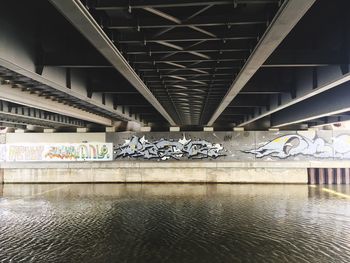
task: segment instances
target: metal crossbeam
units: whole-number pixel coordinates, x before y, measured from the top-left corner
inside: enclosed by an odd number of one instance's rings
[[[301,123],[328,116],[345,113],[350,111],[350,94],[349,90],[350,86],[348,82],[333,89],[313,97],[305,101],[299,103],[275,113],[271,119],[271,126],[278,128],[298,123]],[[331,101],[337,103],[328,103]]]
[[[112,24],[106,27],[112,30],[116,29],[117,30],[134,29],[138,28],[139,29],[146,29],[169,28],[178,28],[189,27],[199,32],[205,33],[203,29],[198,30],[193,28],[207,27],[230,26],[237,26],[258,25],[267,24],[266,19],[262,19],[258,20],[257,21],[256,17],[250,19],[230,21],[226,22],[215,22],[217,21],[209,22],[199,22],[195,23],[193,22],[177,24],[170,24],[164,23],[162,24],[156,21],[148,21],[141,25],[137,25],[125,24],[126,25],[118,24]],[[206,34],[212,37],[215,37],[215,34]]]
[[[162,8],[183,7],[207,6],[210,5],[229,5],[233,6],[235,4],[267,4],[274,3],[276,4],[280,1],[276,0],[239,0],[231,1],[233,0],[221,1],[198,1],[200,0],[193,1],[179,0],[172,2],[164,3],[163,1],[155,0],[148,0],[147,2],[143,1],[132,1],[132,3],[129,1],[118,1],[118,4],[114,3],[111,5],[108,4],[108,1],[104,6],[102,1],[98,6],[93,7],[97,10],[125,10],[129,8],[132,9],[156,8]]]
[[[219,37],[194,37],[189,35],[188,37],[184,35],[176,37],[172,36],[173,37],[163,38],[147,38],[147,40],[134,38],[122,39],[118,40],[118,43],[123,44],[132,44],[145,43],[143,42],[150,43],[156,43],[160,41],[167,42],[192,42],[213,41],[231,41],[252,40],[256,40],[258,36],[254,35],[250,35],[246,34],[248,35],[238,35],[230,36],[230,35]]]
[[[171,125],[176,125],[175,122],[162,105],[155,97],[132,68],[113,43],[107,36],[88,11],[80,1],[68,0],[49,0],[60,12],[66,16],[66,17],[100,52],[129,82],[147,99]]]
[[[245,64],[237,77],[232,84],[224,98],[211,117],[207,125],[211,126],[224,110],[231,102],[261,66],[288,34],[309,9],[314,4],[315,0],[290,0],[283,3],[278,12],[263,36]]]

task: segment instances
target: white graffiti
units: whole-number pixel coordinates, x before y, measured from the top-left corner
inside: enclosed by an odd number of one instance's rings
[[[317,137],[311,139],[305,136],[298,134],[294,134],[292,135],[286,135],[278,137],[271,141],[256,149],[245,151],[243,152],[255,154],[256,158],[261,158],[267,156],[277,157],[282,159],[287,158],[291,156],[302,155],[311,156],[319,158],[336,158],[343,159],[350,158],[350,135],[340,135],[332,139],[331,143],[326,142],[323,138]]]
[[[195,159],[212,158],[216,158],[223,155],[225,155],[220,152],[224,149],[220,144],[213,144],[207,141],[203,140],[195,140],[187,139],[184,135],[182,139],[177,140],[179,141],[162,139],[152,142],[147,141],[144,136],[140,138],[136,136],[132,136],[129,140],[125,140],[124,144],[115,148],[115,152],[116,158],[125,157],[166,160],[171,158],[173,159],[190,158]]]

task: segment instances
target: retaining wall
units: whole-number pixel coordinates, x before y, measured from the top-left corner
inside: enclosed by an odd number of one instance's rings
[[[280,162],[269,163],[268,165],[261,162],[165,162],[120,162],[98,163],[11,163],[3,164],[4,172],[4,183],[98,183],[102,182],[127,183],[158,183],[162,182],[167,183],[266,183],[307,183],[307,171],[305,167],[306,163],[290,163],[286,166]]]
[[[350,168],[350,131],[334,132],[336,131],[300,132],[293,131],[273,132],[243,131],[241,132],[165,132],[133,133],[128,132],[116,133],[64,133],[42,134],[38,133],[26,134],[6,134],[6,143],[35,142],[47,143],[95,141],[114,143],[119,153],[122,145],[130,149],[111,162],[80,162],[10,163],[0,163],[0,169],[3,169],[3,183],[74,183],[83,182],[89,183],[110,182],[125,183],[136,182],[140,183],[177,182],[220,183],[299,183],[306,184],[308,180],[308,168],[310,174],[310,168],[339,169]],[[178,142],[187,147],[182,155],[176,161],[174,158],[164,161],[159,158],[163,152],[146,152],[150,149],[154,149],[154,143],[162,139],[169,143]],[[215,159],[208,155],[202,154],[200,159],[196,159],[196,151],[200,150],[203,145],[205,149],[209,148],[220,143],[220,156]],[[138,137],[137,144],[130,144],[130,139],[134,136]],[[198,144],[193,149],[186,143],[190,140]],[[334,179],[326,182],[336,183],[341,181]],[[175,146],[175,153],[182,152]],[[150,154],[155,154],[150,158],[145,158]],[[190,149],[194,155],[190,157]],[[206,142],[201,146],[201,140]],[[310,183],[317,183],[316,179]],[[349,182],[348,179],[341,182]]]

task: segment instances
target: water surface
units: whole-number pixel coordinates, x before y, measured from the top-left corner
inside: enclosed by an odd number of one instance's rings
[[[321,187],[312,187],[304,185],[263,185],[147,184],[78,184],[64,185],[4,185],[0,192],[0,262],[211,262],[350,262],[350,186],[341,186],[327,187],[330,191]]]

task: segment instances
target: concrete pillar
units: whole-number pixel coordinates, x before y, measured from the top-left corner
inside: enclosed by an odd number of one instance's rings
[[[46,133],[53,133],[57,130],[53,129],[44,129],[43,132]]]
[[[342,184],[342,169],[340,168],[336,168],[336,184]]]
[[[312,185],[316,184],[316,172],[315,168],[309,168],[309,183]]]
[[[139,123],[132,121],[128,121],[126,125],[126,130],[129,131],[133,131],[137,132],[140,131],[141,126],[140,123]]]
[[[147,126],[144,126],[140,128],[140,131],[143,132],[150,132],[151,131],[151,127]]]
[[[319,184],[322,185],[323,185],[325,180],[324,181],[325,175],[325,169],[321,168],[319,170],[318,176],[319,174]]]
[[[84,133],[88,132],[88,128],[76,128],[76,132],[79,133]]]
[[[4,181],[3,179],[4,169],[0,168],[0,195],[1,197],[3,193],[2,192],[3,188],[2,190],[3,186],[2,185]]]
[[[330,185],[335,183],[334,173],[332,168],[327,168],[327,177],[325,179],[325,184],[326,184]]]
[[[16,128],[15,133],[24,133],[27,131],[24,129],[17,129]]]
[[[206,132],[213,132],[214,130],[214,128],[212,127],[203,127],[203,131]]]
[[[171,132],[179,132],[180,131],[180,127],[176,126],[172,126],[174,127],[170,127],[169,130]]]
[[[234,126],[233,131],[244,131],[244,127],[235,127]]]
[[[350,184],[350,169],[349,168],[345,168],[345,172],[344,170],[345,176],[345,182],[343,183],[347,184]]]
[[[112,126],[113,127],[105,127],[105,131],[108,132],[116,132],[116,127]]]

